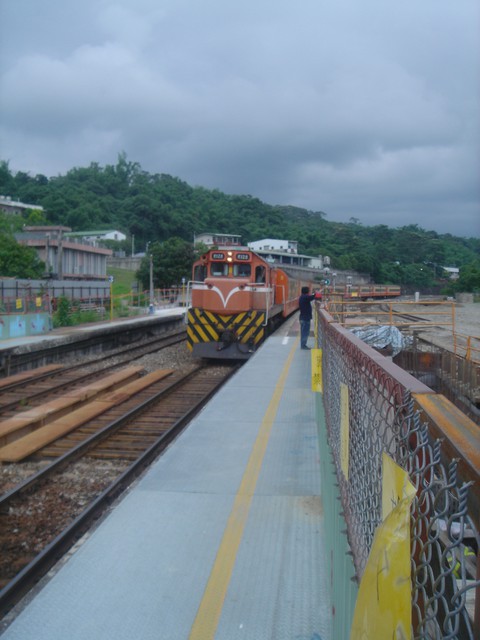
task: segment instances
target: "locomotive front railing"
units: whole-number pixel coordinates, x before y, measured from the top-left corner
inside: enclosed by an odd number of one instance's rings
[[[269,320],[269,315],[270,309],[273,303],[273,288],[263,283],[252,282],[247,285],[251,288],[254,293],[264,293],[265,297],[265,318],[262,326],[267,327]],[[260,286],[264,291],[257,292]]]
[[[410,531],[407,541],[410,559],[410,587],[409,628],[405,634],[387,636],[420,639],[455,638],[472,640],[480,637],[480,575],[479,571],[480,491],[480,433],[477,426],[443,397],[435,393],[335,322],[325,310],[316,308],[316,342],[321,354],[323,395],[317,404],[323,407],[325,438],[332,457],[344,525],[328,537],[333,545],[329,556],[336,559],[336,566],[331,567],[332,583],[340,581],[345,564],[335,552],[344,529],[352,559],[351,569],[343,574],[344,585],[332,584],[332,593],[343,594],[333,605],[337,618],[341,617],[345,591],[352,575],[360,590],[366,582],[375,542],[383,524],[382,499],[386,484],[384,461],[385,455],[408,478],[413,494],[409,511]],[[398,542],[393,534],[385,542],[385,559]],[[385,571],[393,571],[394,562],[386,561]],[[377,602],[378,593],[370,593],[373,602]],[[352,611],[343,611],[343,615],[354,618]],[[327,473],[323,482],[332,482]],[[331,519],[327,519],[326,527],[332,526]]]
[[[203,282],[190,280],[187,283],[186,293],[187,299],[186,307],[188,308],[191,306],[192,302],[192,295],[193,285],[201,284],[205,284]],[[188,313],[184,313],[184,323],[188,325]]]

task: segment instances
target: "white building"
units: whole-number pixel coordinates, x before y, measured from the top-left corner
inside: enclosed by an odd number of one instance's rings
[[[451,267],[441,267],[442,270],[447,274],[448,274],[449,279],[453,280],[457,280],[459,277],[459,268]]]
[[[293,265],[311,269],[323,269],[324,263],[322,256],[314,257],[298,253],[298,242],[294,241],[278,239],[263,239],[261,240],[248,243],[248,247],[269,262],[288,265]]]
[[[116,230],[100,230],[98,231],[83,231],[66,233],[65,236],[72,239],[80,239],[95,246],[105,240],[122,241],[126,240],[127,236],[123,232]]]
[[[279,251],[294,254],[298,254],[298,242],[294,241],[277,239],[264,239],[252,242],[247,245],[250,249],[256,252],[261,251],[272,251],[277,252]]]
[[[36,205],[23,203],[19,201],[12,200],[12,197],[0,195],[0,210],[4,213],[8,214],[19,215],[29,210],[33,210],[43,212],[43,207]]]
[[[241,236],[234,234],[228,234],[212,233],[206,232],[194,236],[194,244],[198,243],[202,243],[208,247],[216,246],[218,247],[241,246]]]

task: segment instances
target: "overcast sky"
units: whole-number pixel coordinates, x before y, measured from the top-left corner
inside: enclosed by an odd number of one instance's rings
[[[345,222],[355,218],[365,225],[386,224],[392,228],[416,223],[423,228],[461,236],[480,236],[480,2],[471,0],[197,0],[0,0],[0,158],[9,162],[10,170],[55,176],[77,166],[116,164],[119,152],[148,172],[172,174],[194,186],[219,189],[229,194],[249,194],[271,204],[289,204],[327,213],[327,220]]]

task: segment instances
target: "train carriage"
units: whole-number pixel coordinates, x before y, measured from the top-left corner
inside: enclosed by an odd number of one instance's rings
[[[397,285],[385,285],[370,284],[366,285],[362,285],[354,287],[338,288],[336,292],[344,295],[345,299],[356,298],[363,300],[374,299],[384,299],[398,297],[401,295],[401,287]]]

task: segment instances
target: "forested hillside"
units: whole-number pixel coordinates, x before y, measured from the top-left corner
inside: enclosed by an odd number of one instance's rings
[[[40,220],[37,214],[22,223],[41,224],[63,224],[75,231],[114,228],[124,231],[129,237],[124,247],[129,253],[134,235],[135,251],[145,250],[146,244],[176,238],[192,243],[194,235],[205,231],[240,234],[244,243],[266,237],[298,240],[300,252],[312,255],[330,255],[335,269],[351,269],[370,273],[376,282],[385,282],[429,286],[440,278],[442,266],[458,266],[475,281],[480,278],[480,239],[441,235],[414,225],[393,229],[385,225],[363,226],[354,219],[344,224],[327,221],[325,213],[309,211],[292,206],[271,206],[249,195],[229,195],[197,186],[193,187],[178,178],[163,174],[151,174],[142,170],[138,163],[130,162],[123,153],[115,165],[99,166],[96,162],[87,167],[72,169],[62,176],[51,177],[11,171],[8,162],[0,162],[0,193],[29,204],[42,205],[45,210],[45,220]]]

